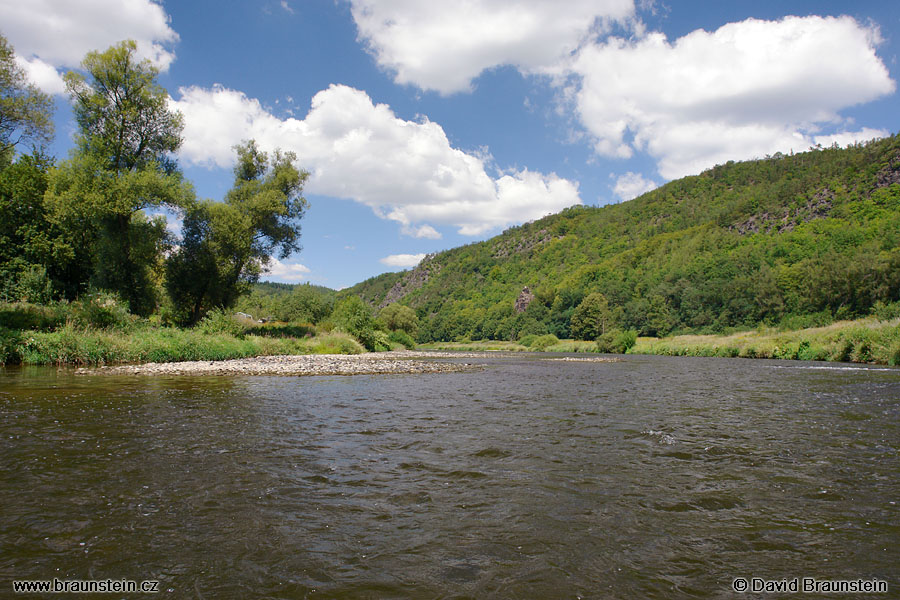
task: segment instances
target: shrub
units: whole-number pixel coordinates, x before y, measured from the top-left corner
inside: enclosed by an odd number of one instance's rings
[[[609,353],[624,354],[635,345],[638,333],[634,330],[628,330],[624,331],[618,330],[611,330],[599,337],[597,341],[596,352]]]
[[[0,365],[15,364],[21,362],[21,356],[19,351],[19,347],[21,340],[21,336],[19,332],[4,327],[0,327]]]
[[[264,337],[298,338],[311,337],[316,334],[316,327],[308,323],[292,323],[288,324],[270,323],[255,325],[244,330],[246,334]]]
[[[527,347],[531,347],[534,342],[540,337],[536,334],[528,334],[521,337],[517,342],[522,345]]]
[[[228,313],[220,309],[215,309],[211,311],[198,323],[197,328],[201,332],[209,335],[223,333],[242,339],[245,333],[244,327]]]
[[[535,338],[530,345],[533,350],[542,352],[551,346],[559,343],[559,339],[553,334],[546,334]]]
[[[71,303],[69,311],[70,317],[75,324],[84,327],[109,328],[127,328],[135,324],[137,317],[131,314],[128,309],[128,305],[115,294],[107,292],[99,292],[89,295],[88,300],[82,300]]]
[[[61,303],[48,306],[41,306],[25,303],[0,305],[0,327],[16,330],[51,330],[60,326],[65,322],[67,313],[69,312],[68,305]]]
[[[407,333],[401,330],[391,331],[388,336],[388,340],[393,343],[401,345],[410,350],[415,348],[416,344],[414,339]]]
[[[18,289],[19,295],[23,301],[39,304],[46,304],[50,302],[53,296],[53,286],[45,267],[41,265],[32,265],[18,275]]]
[[[872,309],[872,314],[882,321],[888,321],[898,317],[900,317],[900,301],[887,304],[879,301],[875,303]]]

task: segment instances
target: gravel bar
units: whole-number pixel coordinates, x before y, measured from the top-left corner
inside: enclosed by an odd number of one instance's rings
[[[76,374],[87,375],[300,375],[410,374],[447,373],[469,371],[480,367],[469,363],[428,360],[422,359],[480,357],[480,354],[466,355],[462,353],[397,351],[378,353],[368,353],[357,355],[282,355],[214,361],[193,361],[110,366],[77,369]]]

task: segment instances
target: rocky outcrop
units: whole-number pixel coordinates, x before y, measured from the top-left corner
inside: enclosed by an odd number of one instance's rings
[[[733,225],[728,229],[743,235],[755,233],[771,233],[776,232],[781,233],[792,231],[798,224],[828,217],[833,206],[834,192],[826,187],[812,196],[805,205],[778,215],[765,212],[758,215],[753,215],[743,222]]]
[[[888,164],[879,171],[876,175],[876,181],[875,185],[876,189],[887,187],[893,184],[900,184],[900,153],[889,160]]]
[[[543,244],[552,240],[555,237],[545,229],[541,229],[528,237],[516,239],[502,239],[496,245],[492,254],[492,258],[499,259],[505,258],[513,254],[518,254],[526,252],[539,245]],[[557,236],[558,240],[564,236]]]
[[[534,295],[526,285],[519,295],[515,302],[514,308],[516,313],[523,313],[531,302],[535,299]]]
[[[434,275],[440,272],[441,265],[434,261],[436,254],[429,254],[413,269],[404,274],[387,292],[384,299],[379,306],[379,309],[393,303],[397,302],[403,298],[408,294],[424,286],[427,281]]]

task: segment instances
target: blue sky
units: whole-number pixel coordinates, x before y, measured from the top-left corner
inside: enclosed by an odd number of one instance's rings
[[[65,158],[74,128],[59,74],[77,67],[85,52],[128,38],[137,40],[140,54],[158,65],[173,108],[185,114],[185,141],[178,160],[200,196],[220,200],[231,184],[231,145],[252,137],[265,149],[292,149],[311,176],[305,192],[311,206],[303,220],[303,252],[273,266],[266,279],[344,287],[385,271],[412,266],[422,255],[490,237],[509,227],[578,203],[596,205],[624,201],[665,182],[724,162],[896,134],[900,2],[669,2],[641,0],[478,0],[435,2],[412,0],[241,0],[158,2],[139,0],[0,0],[0,29],[16,48],[20,63],[39,86],[57,96],[57,136],[51,151]]]

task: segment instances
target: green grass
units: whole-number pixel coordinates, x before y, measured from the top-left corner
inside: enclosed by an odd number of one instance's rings
[[[216,313],[191,330],[157,325],[132,316],[106,297],[81,302],[64,303],[42,306],[24,303],[0,304],[0,364],[53,365],[91,365],[148,362],[169,362],[199,360],[219,360],[281,354],[358,354],[365,350],[351,335],[337,332],[318,332],[314,326],[305,323],[243,324],[223,314]]]
[[[242,338],[223,333],[213,334],[167,327],[145,327],[126,332],[95,329],[82,329],[68,325],[52,332],[16,332],[8,330],[0,331],[0,362],[6,364],[51,365],[90,365],[149,362],[169,362],[203,360],[222,360],[255,356],[289,354],[357,354],[365,351],[356,340],[345,334],[331,333],[299,338],[247,335]]]
[[[883,321],[873,317],[851,321],[840,321],[827,326],[789,331],[781,331],[771,328],[761,328],[725,336],[707,335],[684,335],[665,338],[639,338],[630,353],[687,356],[713,356],[832,361],[900,365],[900,319],[896,318]]]
[[[763,328],[724,335],[681,335],[664,338],[640,337],[628,353],[682,356],[705,356],[853,362],[900,366],[900,318],[881,320],[874,316],[853,321],[843,321],[820,327],[785,331],[773,328]],[[418,349],[450,351],[492,351],[515,352],[540,351],[515,342],[501,341],[480,341],[476,342],[436,342],[420,345]],[[597,342],[588,341],[562,340],[543,350],[549,352],[597,352]]]

